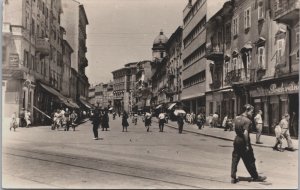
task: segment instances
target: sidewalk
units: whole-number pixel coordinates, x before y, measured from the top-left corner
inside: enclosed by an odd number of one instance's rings
[[[183,129],[183,131],[193,133],[200,134],[206,136],[220,139],[229,141],[233,141],[236,135],[237,134],[233,131],[226,131],[225,132],[223,128],[212,128],[208,126],[204,126],[200,131],[197,126],[198,125],[190,125],[186,123],[185,122]],[[256,137],[256,133],[250,133],[251,144],[254,146],[262,147],[271,148],[274,146],[275,142],[275,136],[261,135],[261,140],[264,144],[255,144]],[[177,129],[178,129],[178,127],[177,122],[172,121],[168,120],[170,121],[164,125],[172,128]],[[296,150],[298,150],[298,140],[296,139],[292,139],[293,145]],[[285,139],[283,139],[283,148],[287,147],[287,143]],[[153,121],[157,122],[155,119]]]

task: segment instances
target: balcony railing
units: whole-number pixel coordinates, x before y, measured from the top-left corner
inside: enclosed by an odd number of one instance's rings
[[[48,39],[46,38],[37,38],[36,43],[36,47],[37,51],[41,53],[43,55],[49,55],[50,51],[50,44]]]
[[[223,59],[224,53],[223,54],[223,49],[221,47],[223,46],[215,45],[211,45],[207,47],[206,48],[206,58],[210,60],[218,60]]]
[[[274,1],[274,7],[273,5],[274,15],[274,20],[281,22],[286,23],[295,19],[299,17],[299,14],[300,4],[299,0],[280,0],[282,1]],[[280,5],[279,3],[280,2]]]
[[[225,83],[228,84],[232,84],[233,82],[237,82],[241,80],[241,69],[237,70],[233,70],[227,73],[225,79]]]

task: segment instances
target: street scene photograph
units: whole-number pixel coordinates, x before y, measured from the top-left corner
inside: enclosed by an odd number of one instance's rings
[[[3,189],[298,189],[299,122],[300,0],[2,0],[2,69],[1,130],[2,138],[1,157],[2,163],[1,180]]]

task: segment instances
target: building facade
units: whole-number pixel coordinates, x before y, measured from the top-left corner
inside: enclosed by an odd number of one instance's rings
[[[151,64],[152,76],[151,75],[150,85],[152,89],[152,93],[151,104],[152,109],[158,108],[159,107],[163,105],[161,104],[167,103],[167,98],[165,92],[167,88],[167,69],[166,71],[167,62],[166,45],[168,41],[168,38],[164,35],[165,34],[161,31],[157,37],[154,40],[152,49],[153,61]]]
[[[181,75],[182,69],[182,58],[181,60],[182,52],[182,28],[183,27],[179,26],[169,39],[166,45],[166,49],[168,57],[167,70],[167,81],[168,87],[165,93],[167,95],[169,102],[175,102],[180,101],[181,97],[182,83]]]
[[[90,104],[91,104],[95,107],[98,105],[96,105],[95,90],[95,86],[93,85],[92,84],[89,88],[89,96],[88,94],[89,99],[90,100],[88,100]]]
[[[135,104],[133,107],[133,111],[137,112],[138,111],[145,110],[149,110],[150,112],[150,102],[152,95],[152,90],[150,85],[151,75],[152,77],[151,68],[151,61],[145,60],[137,63],[136,68],[137,66],[136,77],[136,81],[134,93],[133,95],[135,99]]]
[[[124,111],[131,112],[134,105],[135,105],[135,101],[133,97],[136,81],[136,70],[137,70],[136,66],[137,62],[133,62],[135,63],[130,63],[126,64],[123,68],[116,70],[112,72],[113,76],[113,102],[114,110],[118,112],[122,112]]]
[[[205,57],[206,51],[206,28],[205,26],[208,19],[223,6],[224,1],[217,1],[197,0],[195,1],[189,0],[187,5],[183,11],[183,28],[182,35],[183,45],[182,58],[183,62],[182,73],[183,88],[182,92],[181,97],[182,102],[188,107],[186,111],[196,113],[201,112],[205,113],[205,93],[208,85],[206,81],[206,69],[207,61]]]
[[[227,75],[231,72],[231,68],[229,63],[230,59],[231,37],[231,24],[233,8],[234,8],[233,1],[227,1],[220,10],[207,21],[206,28],[207,33],[206,46],[206,56],[207,61],[206,72],[206,80],[207,84],[206,95],[206,111],[207,115],[211,115],[216,112],[220,115],[221,122],[226,114],[229,118],[233,118],[236,114],[236,98],[230,83],[227,79]]]
[[[37,0],[35,1],[23,0],[21,1],[3,1],[3,33],[4,37],[9,36],[7,43],[3,48],[4,61],[3,64],[3,84],[5,91],[3,91],[5,111],[5,116],[9,116],[13,112],[18,112],[23,108],[30,111],[33,115],[33,122],[41,122],[45,119],[39,110],[35,109],[41,110],[49,115],[51,111],[65,102],[65,98],[58,92],[62,90],[62,66],[63,64],[62,53],[63,29],[60,25],[60,16],[62,12],[61,2],[58,0],[54,1],[46,0]],[[21,11],[15,12],[16,8]],[[52,91],[55,93],[48,93]]]
[[[76,1],[68,0],[62,0],[62,7],[64,8],[64,12],[61,16],[62,25],[65,29],[67,34],[66,39],[72,48],[73,48],[74,52],[71,57],[71,67],[75,69],[78,73],[77,86],[77,101],[87,101],[88,95],[89,83],[88,78],[85,73],[85,69],[88,65],[88,61],[86,57],[87,48],[86,45],[87,34],[86,33],[86,27],[89,23],[88,22],[87,16],[83,5]]]

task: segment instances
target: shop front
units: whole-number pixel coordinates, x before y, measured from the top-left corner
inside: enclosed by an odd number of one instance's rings
[[[217,91],[207,92],[206,95],[206,110],[207,116],[212,115],[215,113],[218,113],[220,118],[219,122],[221,123],[227,114],[228,118],[232,118],[233,119],[236,115],[236,97],[234,92],[232,88],[226,88],[228,89],[224,89]]]
[[[249,87],[250,102],[255,106],[255,115],[258,110],[262,110],[263,114],[263,133],[271,135],[275,134],[273,128],[275,123],[280,121],[283,115],[287,113],[290,115],[290,132],[292,137],[298,137],[298,125],[299,103],[299,91],[298,76],[286,79],[269,80],[269,81],[260,82]]]

